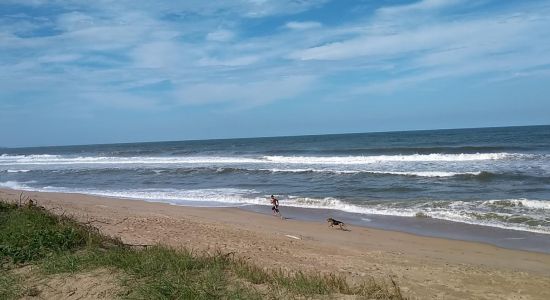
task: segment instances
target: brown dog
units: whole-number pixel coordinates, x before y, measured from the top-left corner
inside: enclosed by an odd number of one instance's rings
[[[334,219],[333,218],[329,218],[326,220],[328,223],[329,227],[339,226],[341,230],[344,230],[345,223]]]

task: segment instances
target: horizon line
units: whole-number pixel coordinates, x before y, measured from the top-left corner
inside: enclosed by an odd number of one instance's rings
[[[0,145],[0,149],[17,149],[38,148],[61,147],[92,146],[114,145],[137,144],[160,143],[182,142],[205,141],[219,141],[228,140],[251,139],[277,138],[301,137],[331,135],[343,135],[364,134],[387,133],[413,132],[424,131],[462,130],[473,129],[488,129],[501,128],[524,127],[537,127],[550,126],[550,124],[536,124],[532,125],[521,125],[499,126],[475,127],[444,128],[428,129],[395,130],[381,131],[352,132],[338,133],[323,133],[309,134],[287,135],[264,136],[246,137],[209,138],[203,139],[164,140],[156,141],[138,141],[126,142],[104,143],[80,144],[52,145],[26,146],[7,147]]]

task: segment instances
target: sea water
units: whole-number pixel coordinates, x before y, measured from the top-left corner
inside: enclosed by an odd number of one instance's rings
[[[414,219],[426,218],[545,234],[550,234],[550,126],[442,130],[262,138],[97,145],[0,149],[0,187],[26,190],[77,193],[165,202],[180,205],[207,206],[232,206],[269,205],[268,195],[275,194],[283,207],[295,207],[315,209],[328,209],[357,214],[368,221],[371,216],[396,216]]]

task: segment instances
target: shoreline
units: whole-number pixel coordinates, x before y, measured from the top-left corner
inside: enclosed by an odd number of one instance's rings
[[[125,242],[135,244],[163,244],[174,247],[185,247],[199,251],[231,253],[265,267],[307,271],[345,274],[351,281],[371,276],[378,278],[395,278],[407,296],[413,298],[482,299],[546,299],[550,298],[550,254],[501,248],[484,243],[429,237],[394,231],[360,227],[350,223],[348,232],[327,228],[324,219],[316,222],[294,219],[282,220],[260,213],[248,211],[241,208],[202,208],[178,206],[163,203],[101,197],[77,194],[50,193],[0,189],[0,200],[17,201],[21,192],[37,201],[42,206],[56,213],[69,215],[80,221],[92,224],[106,234],[119,237]]]
[[[369,229],[374,229],[411,234],[416,236],[429,237],[468,242],[472,242],[495,246],[505,249],[526,251],[546,254],[550,254],[550,235],[525,231],[473,224],[463,223],[431,218],[406,217],[383,215],[372,215],[353,213],[330,209],[289,207],[282,207],[282,211],[293,219],[310,222],[317,222],[322,221],[329,217],[334,217],[339,220],[345,220],[347,224],[363,227]],[[269,215],[269,207],[257,205],[238,206],[237,209]]]
[[[550,234],[512,228],[505,228],[488,225],[468,223],[428,217],[415,217],[391,215],[357,213],[328,208],[285,206],[284,201],[281,206],[286,217],[298,220],[312,222],[324,221],[330,216],[349,224],[369,228],[413,234],[418,236],[431,237],[487,244],[507,249],[527,251],[550,254]],[[38,191],[30,189],[6,188],[1,187],[0,190],[11,190],[29,193],[47,193],[97,197],[118,200],[141,201],[151,203],[159,203],[182,207],[201,208],[207,209],[212,208],[231,208],[270,216],[270,208],[266,197],[266,205],[248,204],[237,205],[233,203],[225,205],[220,202],[210,202],[182,201],[178,204],[170,201],[99,195],[76,192],[54,191]]]

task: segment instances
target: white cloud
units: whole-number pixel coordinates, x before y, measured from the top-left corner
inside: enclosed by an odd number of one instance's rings
[[[125,11],[129,8],[136,10],[147,11],[152,13],[195,14],[206,16],[218,16],[237,15],[249,18],[258,18],[273,15],[289,15],[299,13],[322,5],[329,0],[233,0],[215,1],[193,0],[179,1],[137,0],[98,0],[94,1],[78,0],[2,0],[7,4],[11,4],[31,6],[49,6],[73,8],[85,8],[91,10],[115,11],[120,12]]]
[[[83,29],[91,27],[98,25],[96,19],[91,16],[85,14],[80,12],[72,12],[59,15],[57,19],[57,26],[60,30],[67,31],[74,31]]]
[[[409,4],[403,5],[389,6],[381,8],[377,11],[378,14],[383,15],[394,16],[398,14],[408,14],[422,12],[431,11],[451,7],[464,2],[466,0],[422,0]]]
[[[160,41],[158,42],[153,42],[142,44],[135,48],[131,53],[136,67],[141,68],[169,68],[174,67],[180,64],[180,61],[184,61],[185,49],[176,43],[169,41]]]
[[[305,30],[318,28],[322,27],[322,24],[318,22],[309,21],[305,22],[300,22],[295,21],[291,22],[287,22],[285,25],[285,27],[290,29],[297,30]]]
[[[223,29],[219,29],[219,30],[214,31],[207,34],[206,39],[210,41],[225,42],[232,40],[235,36],[235,34],[231,31]]]
[[[291,0],[245,0],[240,2],[245,13],[244,15],[248,17],[264,17],[270,15],[282,15],[299,13],[322,5],[329,0],[303,0],[299,1]]]
[[[204,66],[225,66],[232,67],[245,66],[253,64],[260,60],[260,56],[252,55],[244,56],[235,57],[227,59],[207,58],[203,58],[199,60],[199,65]]]
[[[37,61],[43,63],[62,63],[73,62],[77,60],[81,57],[81,55],[75,54],[54,54],[52,55],[46,55],[38,58]]]
[[[176,92],[161,94],[167,102],[198,105],[202,103],[229,103],[237,105],[255,105],[298,97],[306,92],[320,89],[323,78],[334,77],[351,78],[340,86],[358,93],[386,92],[439,78],[496,72],[531,74],[523,70],[550,63],[550,39],[548,14],[534,10],[525,12],[477,14],[431,20],[428,24],[414,18],[421,12],[426,15],[467,1],[452,0],[448,1],[426,0],[407,5],[386,7],[375,11],[371,17],[330,26],[316,22],[286,22],[284,27],[292,30],[276,30],[248,35],[245,28],[250,21],[230,14],[243,13],[247,18],[278,14],[289,14],[321,5],[324,1],[291,1],[288,12],[284,10],[286,1],[228,1],[218,2],[194,1],[154,3],[149,1],[129,2],[123,0],[115,2],[98,0],[94,9],[78,9],[79,12],[51,16],[57,32],[53,35],[21,37],[14,32],[15,28],[0,23],[1,79],[0,88],[11,92],[32,85],[34,90],[44,90],[51,94],[64,93],[69,97],[84,90],[90,94],[101,89],[104,99],[126,99],[102,103],[146,109],[159,103],[130,94],[125,89],[142,87],[154,81],[173,81]],[[20,14],[19,19],[30,30],[44,24]],[[188,12],[205,16],[188,20],[184,17]],[[89,2],[74,0],[71,6],[87,6]],[[311,35],[305,30],[319,28]]]
[[[522,56],[538,47],[550,48],[550,43],[539,39],[550,36],[543,29],[550,25],[550,20],[546,18],[517,18],[509,16],[504,16],[499,18],[466,20],[459,22],[443,22],[435,26],[422,26],[405,29],[389,34],[371,34],[367,33],[354,38],[296,51],[290,54],[291,58],[299,60],[347,60],[352,59],[375,60],[383,60],[406,57],[405,64],[412,64],[418,67],[436,67],[442,64],[469,64],[469,57],[479,59],[486,56],[495,56],[500,52],[517,51],[517,56]],[[532,40],[539,40],[537,45],[529,45]]]
[[[424,28],[420,30],[407,31],[388,35],[365,35],[355,38],[339,42],[335,42],[294,52],[289,57],[301,60],[337,60],[350,59],[368,56],[381,56],[390,57],[396,54],[404,54],[412,51],[427,50],[447,45],[452,40],[468,35],[468,29],[458,24],[452,28]],[[454,31],[461,37],[450,35],[449,29]]]
[[[311,76],[287,76],[287,77],[247,82],[223,83],[204,83],[191,85],[180,88],[179,97],[182,104],[204,104],[209,103],[232,102],[242,106],[251,106],[269,103],[275,101],[291,98],[299,95],[311,88],[315,78]]]
[[[147,110],[151,110],[159,108],[159,102],[157,99],[149,98],[142,96],[138,96],[126,93],[117,92],[109,91],[95,91],[93,92],[78,94],[80,98],[87,102],[91,102],[105,107],[111,107],[120,109]]]

